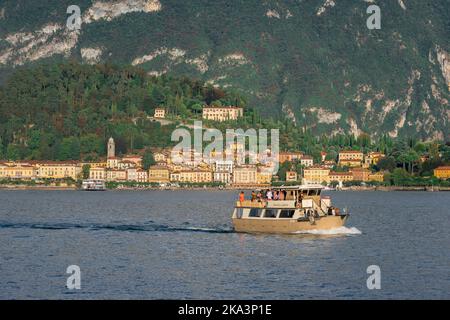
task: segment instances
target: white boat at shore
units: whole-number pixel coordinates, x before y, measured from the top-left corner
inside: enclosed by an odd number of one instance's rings
[[[84,180],[83,180],[81,187],[81,190],[86,191],[105,191],[106,189],[106,185],[104,180],[88,179]]]

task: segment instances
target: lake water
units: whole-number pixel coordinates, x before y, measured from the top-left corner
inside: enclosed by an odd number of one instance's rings
[[[233,232],[230,217],[237,192],[221,191],[119,191],[97,192],[63,191],[12,191],[2,190],[0,196],[0,299],[104,299],[292,299],[331,298],[346,299],[417,298],[450,299],[450,192],[329,192],[336,206],[347,206],[352,214],[345,229],[337,230],[334,235],[307,234],[290,236],[237,234]],[[81,270],[81,290],[66,289],[66,267],[77,264]],[[371,265],[379,265],[381,272],[381,290],[369,290],[366,285],[367,269]]]

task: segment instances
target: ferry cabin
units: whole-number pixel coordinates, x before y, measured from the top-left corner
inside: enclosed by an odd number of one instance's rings
[[[304,230],[319,229],[329,229],[343,226],[347,217],[347,213],[341,214],[338,208],[332,207],[330,197],[326,196],[321,196],[322,186],[313,187],[309,186],[294,186],[292,187],[286,187],[272,188],[272,190],[285,192],[286,195],[284,200],[268,200],[256,201],[246,200],[237,202],[232,218],[236,231],[247,232],[264,232],[291,233]]]

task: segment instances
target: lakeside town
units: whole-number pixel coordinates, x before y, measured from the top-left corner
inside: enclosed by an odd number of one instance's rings
[[[241,164],[238,160],[240,154],[248,158],[250,154],[242,143],[236,142],[228,146],[224,152],[219,154],[214,150],[206,157],[193,149],[189,151],[189,157],[181,163],[172,161],[172,148],[152,148],[150,159],[144,154],[128,154],[120,156],[116,154],[115,140],[111,136],[107,143],[107,158],[94,162],[78,161],[6,160],[0,161],[0,185],[41,185],[69,187],[74,186],[87,179],[105,181],[110,188],[143,187],[172,187],[205,186],[239,188],[259,188],[283,184],[319,184],[341,189],[350,185],[380,185],[386,182],[390,172],[377,166],[387,155],[372,151],[365,153],[359,150],[340,150],[336,159],[330,159],[326,150],[322,151],[319,161],[315,162],[313,157],[300,151],[280,151],[276,159],[261,158],[258,154],[256,164]],[[235,107],[208,107],[203,108],[202,119],[220,122],[237,119],[243,115],[243,108]],[[439,166],[433,169],[434,178],[444,181],[450,178],[450,166]],[[166,109],[157,107],[154,112],[154,119],[159,120],[166,118]],[[277,174],[273,174],[273,161],[278,161],[280,167]],[[427,161],[427,155],[422,155],[418,161],[423,162]],[[202,161],[194,161],[197,155]],[[267,152],[270,156],[270,148]]]

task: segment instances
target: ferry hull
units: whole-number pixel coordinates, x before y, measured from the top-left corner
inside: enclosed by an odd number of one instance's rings
[[[236,232],[251,233],[267,233],[288,234],[292,234],[300,231],[317,230],[327,230],[342,227],[345,223],[347,219],[348,215],[342,215],[338,216],[326,216],[316,219],[313,223],[309,221],[299,221],[296,219],[262,219],[240,218],[231,218]]]

